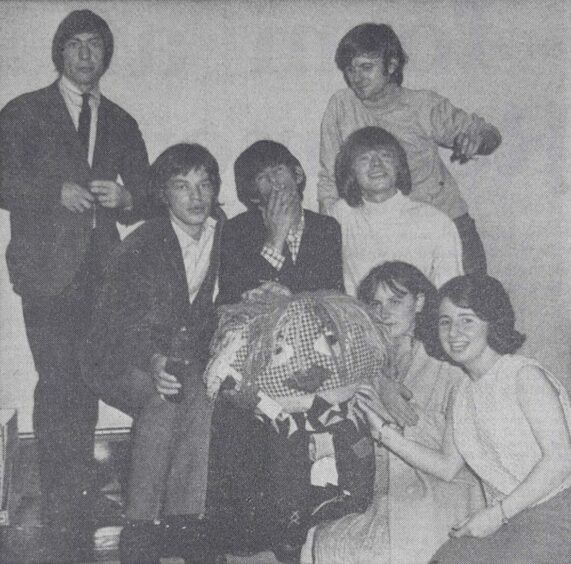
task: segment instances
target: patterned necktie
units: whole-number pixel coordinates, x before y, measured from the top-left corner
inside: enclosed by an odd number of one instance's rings
[[[91,115],[91,109],[89,105],[90,94],[85,92],[82,96],[83,100],[81,110],[79,115],[78,134],[83,147],[85,157],[88,158],[89,146],[90,129]]]

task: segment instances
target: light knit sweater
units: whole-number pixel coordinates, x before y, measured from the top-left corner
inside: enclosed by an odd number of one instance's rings
[[[359,284],[372,268],[386,261],[397,260],[407,262],[417,267],[438,287],[453,277],[463,274],[461,243],[455,225],[446,215],[432,207],[420,202],[416,202],[399,193],[382,203],[364,202],[363,206],[351,207],[343,200],[338,200],[329,213],[341,224],[343,265],[345,289],[349,295],[355,296]]]
[[[321,123],[320,168],[318,183],[318,200],[330,205],[339,197],[335,182],[334,165],[336,156],[341,145],[351,133],[363,127],[374,126],[382,127],[395,136],[406,152],[413,185],[411,198],[432,205],[453,219],[467,213],[468,208],[460,193],[457,183],[445,165],[438,152],[439,147],[452,148],[456,136],[469,128],[476,130],[490,126],[483,119],[475,114],[470,114],[452,105],[448,99],[428,90],[412,90],[395,85],[385,98],[375,103],[361,100],[348,88],[336,92],[330,99]]]

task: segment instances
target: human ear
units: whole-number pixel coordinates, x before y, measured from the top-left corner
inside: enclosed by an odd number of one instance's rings
[[[294,168],[294,177],[295,181],[298,186],[302,184],[305,178],[305,174],[301,166],[297,165]]]
[[[393,58],[391,58],[388,62],[386,69],[386,74],[390,76],[392,76],[398,67],[398,63],[397,59]]]
[[[419,293],[416,297],[415,313],[421,313],[424,307],[425,303],[425,296],[423,293]]]

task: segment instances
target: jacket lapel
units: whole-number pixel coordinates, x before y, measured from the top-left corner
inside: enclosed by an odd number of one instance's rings
[[[181,306],[188,308],[189,304],[189,297],[188,286],[181,248],[173,228],[167,216],[164,220],[165,227],[162,239],[165,259],[174,275],[173,284],[175,296],[181,296]]]

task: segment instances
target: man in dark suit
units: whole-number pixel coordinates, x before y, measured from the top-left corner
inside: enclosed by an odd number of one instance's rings
[[[343,291],[340,227],[335,220],[302,208],[301,202],[306,179],[300,163],[284,145],[264,139],[253,144],[237,158],[234,168],[238,198],[249,210],[228,221],[222,236],[218,305],[238,302],[242,294],[267,282],[276,282],[295,292],[325,289]],[[215,408],[211,454],[211,470],[209,497],[219,543],[230,551],[238,548],[256,550],[271,546],[279,558],[290,558],[289,551],[299,549],[304,523],[287,531],[292,516],[305,513],[309,502],[309,463],[306,441],[301,434],[294,435],[297,439],[278,441],[273,427],[256,419],[251,412],[237,407],[221,396]]]
[[[151,166],[151,186],[168,213],[146,222],[127,237],[114,252],[108,263],[93,315],[92,325],[81,354],[83,373],[86,381],[104,401],[133,416],[132,453],[126,509],[127,523],[120,534],[121,563],[158,563],[160,552],[159,540],[164,532],[171,552],[176,552],[175,544],[179,544],[179,553],[192,563],[207,563],[213,558],[208,549],[204,521],[211,409],[202,375],[208,356],[208,344],[215,326],[213,296],[218,270],[221,231],[224,217],[218,203],[220,180],[218,164],[212,155],[200,145],[180,144],[166,149]]]
[[[277,282],[287,287],[293,292],[329,289],[343,291],[341,248],[341,234],[339,226],[335,220],[302,208],[301,202],[306,180],[304,172],[299,162],[284,145],[270,141],[258,141],[242,153],[235,162],[234,168],[238,198],[249,209],[229,221],[224,232],[221,257],[220,288],[217,304],[236,303],[245,291],[252,289],[267,281]]]
[[[10,213],[11,238],[6,255],[10,277],[15,292],[21,296],[26,332],[39,378],[34,393],[34,429],[39,441],[40,477],[45,519],[60,526],[75,526],[85,517],[96,490],[93,451],[94,430],[97,418],[97,398],[81,381],[76,348],[87,325],[94,290],[107,254],[119,241],[116,220],[128,223],[140,218],[146,203],[147,151],[136,122],[129,114],[100,94],[98,82],[109,66],[113,51],[113,36],[105,21],[87,9],[70,13],[60,24],[53,39],[52,58],[60,78],[46,88],[20,96],[7,104],[0,113],[0,180],[1,200]]]

